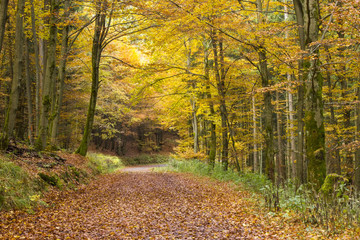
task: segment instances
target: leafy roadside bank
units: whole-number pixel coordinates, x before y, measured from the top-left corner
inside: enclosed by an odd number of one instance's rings
[[[304,223],[309,229],[318,228],[325,232],[329,236],[339,236],[351,232],[358,236],[360,235],[360,199],[358,193],[347,186],[345,182],[339,181],[332,184],[330,190],[327,187],[327,193],[322,190],[315,191],[312,185],[303,185],[298,188],[290,181],[281,186],[276,186],[269,181],[265,176],[252,173],[240,173],[230,170],[224,172],[220,164],[216,164],[213,168],[204,162],[197,160],[180,160],[172,159],[167,170],[178,172],[186,172],[201,176],[205,176],[225,182],[231,182],[235,187],[239,187],[253,193],[253,197],[260,201],[262,206],[266,207],[270,215],[278,215],[287,218],[295,218]]]
[[[89,154],[86,158],[79,155],[62,152],[43,152],[39,153],[29,149],[16,147],[5,153],[0,154],[0,211],[5,210],[14,210],[19,209],[31,212],[34,207],[47,204],[42,199],[45,194],[50,191],[69,190],[75,190],[81,185],[88,183],[94,176],[112,172],[124,166],[120,158],[96,153]]]

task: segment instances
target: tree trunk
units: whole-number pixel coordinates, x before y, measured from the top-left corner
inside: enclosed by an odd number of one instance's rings
[[[195,94],[196,90],[196,84],[195,80],[191,80],[190,84],[193,91],[191,96],[190,98],[190,102],[192,110],[192,114],[191,118],[193,134],[193,149],[194,153],[198,153],[199,149],[199,132],[198,125],[199,127],[197,112],[198,107],[197,106],[196,98]],[[185,46],[187,49],[186,58],[187,56],[186,67],[186,68],[189,72],[191,68],[191,53],[192,55],[191,48],[191,39],[188,39],[188,43],[185,42]]]
[[[305,81],[305,95],[304,99],[305,111],[305,116],[304,120],[306,132],[305,136],[306,148],[306,154],[308,165],[308,180],[313,183],[315,183],[319,188],[326,176],[325,153],[325,135],[323,109],[322,90],[323,80],[319,68],[318,53],[319,55],[318,46],[311,44],[318,40],[320,19],[319,4],[318,0],[306,0],[303,2],[300,0],[293,0],[296,14],[301,49],[307,51],[307,57],[302,59],[300,67],[301,76],[302,76],[301,82]]]
[[[285,180],[285,165],[284,154],[283,149],[281,135],[282,137],[281,130],[282,121],[281,119],[282,117],[280,111],[281,111],[279,102],[280,100],[279,95],[279,91],[276,91],[276,104],[277,110],[276,114],[277,122],[277,167],[277,184],[283,183]]]
[[[265,138],[264,160],[265,162],[265,172],[269,179],[274,182],[275,180],[275,175],[274,170],[275,172],[274,161],[274,138],[272,121],[273,107],[271,101],[272,97],[271,92],[267,91],[263,93],[264,97],[264,107],[263,114],[264,122],[263,127]],[[258,52],[259,56],[260,68],[260,73],[262,81],[262,88],[266,88],[270,86],[269,75],[267,64],[267,60],[264,48],[263,50],[261,47]]]
[[[360,148],[358,148],[355,153],[355,157],[354,176],[354,186],[358,189],[356,190],[360,191]],[[357,141],[360,141],[359,132],[360,134],[360,87],[358,87],[357,90],[357,99],[358,103],[356,105],[356,129],[357,133],[356,135]]]
[[[45,149],[47,143],[47,139],[49,131],[49,121],[51,117],[50,115],[51,111],[51,107],[53,99],[51,97],[51,88],[56,77],[56,51],[57,31],[56,20],[57,22],[58,4],[58,0],[50,0],[50,11],[51,15],[50,22],[50,31],[48,43],[47,58],[45,77],[43,87],[42,101],[42,105],[40,121],[39,136],[36,145],[36,149],[41,150]]]
[[[25,67],[26,87],[27,105],[28,115],[28,138],[30,145],[33,145],[33,110],[32,101],[31,86],[30,65],[29,57],[28,42],[26,39],[24,44],[25,48],[25,56],[24,54],[25,62]]]
[[[297,144],[296,165],[296,174],[297,182],[298,184],[302,184],[306,182],[304,167],[305,163],[304,156],[305,156],[304,151],[304,101],[304,88],[302,80],[302,73],[300,73],[299,76],[298,96],[297,107],[297,133],[298,131],[297,138]]]
[[[253,94],[252,99],[252,108],[253,116],[252,114],[253,128],[253,169],[254,173],[259,173],[259,164],[257,144],[257,125],[256,108],[255,97]]]
[[[333,105],[330,105],[330,125],[332,129],[331,132],[332,136],[327,136],[326,143],[327,148],[326,151],[327,170],[327,174],[336,173],[340,175],[341,173],[341,161],[338,146],[339,145],[338,140],[338,134],[336,129],[337,121],[335,115],[335,110]],[[327,69],[326,74],[327,83],[329,91],[329,100],[331,104],[333,101],[333,97],[331,79],[331,74]]]
[[[0,149],[7,149],[9,143],[9,139],[13,136],[13,130],[15,125],[16,117],[16,113],[18,108],[19,102],[19,90],[22,78],[23,62],[23,18],[25,6],[25,0],[18,0],[17,6],[16,17],[15,42],[15,58],[13,68],[13,77],[10,96],[8,107],[6,113],[5,119],[4,130],[3,134],[0,140]]]
[[[214,59],[214,67],[215,75],[217,83],[217,88],[220,99],[219,104],[220,102],[220,111],[222,132],[221,139],[222,144],[221,157],[222,166],[225,171],[228,169],[228,136],[227,117],[227,113],[225,97],[226,93],[225,84],[225,75],[224,62],[223,49],[222,38],[218,38],[218,34],[214,31],[212,35],[212,40]]]
[[[5,33],[5,29],[7,17],[7,13],[8,5],[9,0],[1,0],[0,7],[0,52],[1,54],[2,45]]]
[[[97,14],[95,24],[95,28],[92,49],[92,83],[90,101],[88,109],[87,118],[85,126],[82,140],[80,145],[76,152],[77,153],[83,156],[85,156],[87,152],[94,120],[96,105],[99,86],[99,67],[101,58],[102,48],[102,39],[105,29],[105,23],[106,17],[105,12],[103,12],[101,6],[102,2],[98,0],[97,7]]]
[[[352,106],[346,105],[342,108],[343,127],[344,143],[346,145],[350,144],[352,140],[350,131],[351,125],[351,110]],[[344,168],[344,172],[346,176],[350,176],[352,174],[353,166],[353,153],[349,151],[346,151],[345,154]],[[346,100],[348,97],[348,87],[347,80],[344,76],[339,76],[341,84],[342,95],[342,99]],[[345,71],[346,73],[346,69],[342,69],[344,73]]]
[[[36,80],[35,101],[35,107],[36,111],[35,118],[35,131],[38,136],[39,131],[40,115],[40,90],[41,86],[40,85],[40,81],[41,69],[39,59],[40,58],[39,53],[39,47],[37,38],[35,16],[34,4],[33,0],[30,0],[31,8],[31,22],[34,48],[35,52],[35,58],[36,76]]]
[[[297,179],[296,178],[296,145],[295,141],[294,120],[294,108],[293,95],[290,90],[287,95],[287,100],[289,112],[288,117],[289,126],[290,138],[288,142],[289,146],[289,152],[288,156],[289,160],[289,164],[287,174],[288,172],[288,178],[292,177],[293,180]],[[288,20],[288,10],[287,3],[286,5],[287,0],[284,0],[284,21],[287,22]],[[291,74],[287,73],[287,79],[289,83],[291,82]],[[285,33],[285,38],[288,39],[289,33],[287,30]],[[299,160],[298,158],[298,162],[302,164],[304,162]],[[302,150],[301,152],[301,160],[302,158]],[[302,143],[302,138],[300,139]],[[291,84],[288,86],[291,87]],[[302,122],[302,119],[299,121]],[[301,145],[302,148],[302,144]]]
[[[289,168],[291,169],[291,173],[289,170],[289,177],[292,176],[294,180],[295,179],[296,173],[296,146],[295,141],[294,122],[294,111],[293,96],[291,92],[288,92],[288,96],[289,112],[289,117],[290,145],[290,164]],[[303,162],[299,160],[299,162],[301,162],[302,163]]]
[[[70,27],[71,26],[67,25],[63,27],[62,33],[61,56],[59,66],[59,73],[58,78],[59,86],[58,86],[55,109],[54,108],[55,112],[53,113],[54,117],[52,130],[51,137],[51,144],[55,146],[56,144],[58,132],[61,109],[63,97],[63,93],[65,84],[66,72],[66,64],[68,52],[68,38]],[[64,20],[65,20],[69,17],[70,13],[70,0],[66,0],[65,3],[64,10],[65,8]]]
[[[274,154],[274,139],[272,121],[273,107],[271,101],[271,92],[267,91],[263,93],[264,101],[264,105],[263,116],[264,120],[263,129],[265,137],[264,161],[265,165],[265,173],[272,182],[275,182],[275,177]],[[259,57],[259,67],[262,85],[263,88],[266,88],[270,86],[269,72],[268,69],[266,53],[265,49],[261,45],[256,49]],[[263,24],[264,22],[262,1],[258,0],[256,2],[258,14],[257,18],[259,24]]]
[[[212,96],[210,90],[210,72],[209,57],[209,53],[210,43],[208,43],[205,39],[203,43],[204,47],[204,72],[206,88],[206,96],[208,101],[210,114],[209,115],[210,119],[208,120],[207,120],[209,127],[210,134],[209,143],[209,163],[213,168],[215,164],[216,150],[216,126],[214,122],[215,111]]]

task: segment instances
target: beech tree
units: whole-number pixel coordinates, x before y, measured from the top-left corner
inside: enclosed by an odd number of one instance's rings
[[[23,66],[23,46],[24,42],[23,29],[23,24],[25,4],[25,0],[19,0],[17,3],[16,14],[15,47],[15,54],[13,70],[13,77],[11,85],[11,90],[8,107],[6,113],[4,126],[2,135],[0,141],[1,149],[7,149],[10,139],[13,135],[13,131],[15,126],[16,116],[16,112],[18,108],[19,103],[20,85],[21,84],[23,75],[22,76]]]
[[[7,12],[9,0],[2,0],[0,3],[0,37],[0,53],[1,51],[5,32],[5,28],[7,17]]]
[[[111,22],[112,13],[113,9],[110,10],[111,12],[108,22],[109,22],[108,27],[106,24],[107,11],[109,10],[109,1],[96,1],[96,12],[93,42],[92,45],[92,80],[90,101],[88,109],[86,124],[85,125],[83,137],[80,145],[76,152],[84,156],[86,155],[90,139],[94,118],[96,106],[98,90],[99,88],[99,68],[101,56],[103,50],[107,32],[107,30]]]
[[[187,0],[137,1],[66,1],[51,0],[44,6],[47,1],[32,0],[24,6],[21,0],[12,5],[2,0],[0,18],[1,65],[0,69],[1,125],[2,148],[7,148],[10,140],[34,143],[39,151],[49,146],[64,147],[79,146],[77,152],[85,156],[90,144],[103,149],[105,145],[120,154],[126,152],[126,141],[133,141],[137,137],[138,149],[156,149],[160,144],[162,131],[176,132],[180,139],[176,151],[183,157],[204,159],[212,166],[219,162],[226,169],[264,174],[275,183],[283,183],[289,178],[300,184],[310,182],[320,187],[327,174],[334,173],[350,179],[358,187],[360,176],[358,82],[359,37],[358,33],[359,3],[353,0],[319,2],[314,0],[272,1],[245,1],[209,0],[191,1]],[[26,94],[19,94],[22,89]]]
[[[37,139],[36,148],[39,150],[46,148],[49,131],[49,127],[52,120],[51,111],[51,107],[53,99],[52,96],[52,92],[54,89],[55,80],[56,76],[56,57],[57,35],[58,29],[56,24],[58,20],[59,2],[58,0],[51,0],[49,5],[50,9],[50,21],[49,38],[48,43],[46,68],[44,81],[43,86],[41,113],[39,131],[39,135]]]

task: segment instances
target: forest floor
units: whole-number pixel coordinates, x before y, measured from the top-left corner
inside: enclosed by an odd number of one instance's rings
[[[150,172],[149,166],[142,169],[138,167],[124,169],[115,173],[99,176],[87,185],[83,185],[77,191],[50,191],[44,199],[50,206],[38,208],[33,214],[17,211],[0,213],[0,239],[328,239],[322,231],[307,228],[298,218],[267,214],[259,205],[258,201],[249,192],[236,190],[227,183],[220,182],[204,177],[197,177],[187,174],[160,172]],[[337,239],[354,239],[354,237],[341,236]]]

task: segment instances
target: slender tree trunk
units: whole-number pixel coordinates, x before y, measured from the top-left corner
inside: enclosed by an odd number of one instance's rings
[[[194,98],[189,102],[191,103],[192,111],[192,120],[193,138],[194,143],[193,145],[193,149],[194,153],[198,153],[199,149],[199,131],[198,127],[199,123],[198,124],[197,109],[198,108],[195,100]]]
[[[291,92],[288,92],[288,96],[289,112],[289,116],[290,144],[290,165],[289,167],[291,170],[292,175],[288,175],[290,176],[294,177],[292,178],[294,179],[296,175],[296,146],[295,141],[294,122],[294,111],[293,96]],[[299,160],[299,162],[300,162],[302,163],[303,162]]]
[[[51,117],[50,115],[51,111],[51,107],[53,99],[51,97],[51,88],[56,77],[56,51],[57,31],[56,20],[57,22],[58,4],[58,0],[50,0],[50,11],[51,15],[50,22],[50,31],[48,43],[47,58],[45,77],[43,86],[42,103],[40,122],[40,127],[39,136],[37,140],[36,147],[39,150],[44,150],[47,144],[47,139],[49,131],[49,121]]]
[[[252,110],[253,116],[252,114],[253,130],[253,165],[253,169],[255,173],[259,173],[259,164],[258,157],[257,134],[257,125],[256,108],[255,97],[253,94],[252,99]]]
[[[351,109],[352,107],[348,105],[344,105],[342,109],[343,126],[344,144],[347,145],[352,141],[351,136],[350,130],[351,126]],[[344,169],[345,175],[349,176],[352,174],[353,166],[353,155],[350,151],[346,151],[345,154]],[[342,99],[346,100],[348,96],[348,86],[346,77],[340,76],[341,84],[342,95]],[[346,69],[342,69],[344,73],[345,71],[346,73]]]
[[[264,122],[263,127],[265,138],[264,160],[265,164],[265,172],[269,179],[273,182],[275,182],[275,177],[274,154],[274,139],[272,121],[273,107],[271,101],[272,97],[271,96],[271,92],[267,91],[263,93],[264,99],[264,107],[263,114]],[[259,58],[259,66],[262,85],[263,88],[266,88],[270,86],[269,72],[268,69],[266,53],[265,49],[260,45],[257,50]],[[263,24],[265,20],[263,16],[263,8],[261,0],[257,0],[256,2],[258,14],[257,18],[259,24]]]
[[[13,131],[15,126],[16,114],[18,108],[19,102],[19,91],[22,78],[23,62],[23,18],[25,6],[25,0],[18,0],[17,6],[16,17],[15,42],[15,58],[13,68],[13,77],[10,96],[8,107],[6,113],[5,119],[4,130],[0,140],[0,149],[7,149],[9,143],[9,139],[13,136]]]
[[[326,150],[327,168],[327,174],[334,173],[341,174],[341,161],[338,146],[339,145],[338,140],[338,134],[336,129],[337,121],[335,115],[335,110],[333,105],[331,104],[330,107],[330,125],[332,129],[330,132],[331,132],[332,136],[327,136],[327,140],[326,144],[327,148]],[[331,76],[329,71],[326,71],[326,76],[329,94],[329,99],[330,103],[334,102],[333,101],[333,96],[331,80]]]
[[[277,173],[278,171],[277,182],[278,184],[283,183],[285,180],[285,166],[284,153],[283,149],[281,136],[282,136],[281,132],[282,118],[280,111],[281,111],[279,102],[280,100],[279,95],[279,91],[276,91],[276,104],[277,110],[276,114],[277,118],[277,143],[278,147],[277,152]]]
[[[36,30],[36,28],[34,4],[33,0],[30,0],[31,6],[31,22],[34,48],[35,52],[35,56],[36,78],[35,102],[35,107],[36,111],[35,118],[35,130],[37,137],[39,132],[40,114],[40,90],[41,86],[40,85],[40,81],[41,69],[39,59],[40,58],[39,53],[39,48]]]
[[[265,163],[265,172],[267,176],[268,176],[270,180],[275,181],[275,177],[274,154],[274,138],[272,120],[273,110],[273,106],[271,102],[272,99],[271,92],[267,91],[263,94],[264,96],[264,108],[263,112],[264,122],[263,126],[265,138],[265,147],[264,151],[265,151],[264,157]],[[258,52],[259,56],[260,68],[260,73],[262,81],[262,87],[266,88],[270,86],[269,74],[267,66],[267,60],[265,50],[260,48]]]
[[[230,134],[230,138],[232,142],[232,146],[234,154],[235,160],[235,165],[238,172],[241,172],[241,169],[236,148],[235,146],[234,131],[230,123],[227,118],[227,123]],[[242,162],[244,163],[243,165],[243,169],[245,169],[246,165],[246,159]]]
[[[213,31],[212,41],[214,57],[214,67],[215,75],[217,82],[217,88],[220,99],[219,104],[220,102],[220,111],[222,132],[221,139],[222,141],[221,160],[225,172],[228,168],[228,134],[227,117],[227,113],[225,97],[226,92],[225,87],[225,76],[224,61],[223,52],[222,39],[218,37],[217,33]]]
[[[83,156],[85,156],[87,152],[94,120],[96,105],[99,86],[99,67],[101,58],[102,48],[102,37],[104,33],[105,29],[105,24],[106,16],[102,9],[101,4],[103,4],[99,0],[98,5],[97,15],[95,23],[95,29],[92,48],[92,83],[90,101],[88,110],[87,117],[82,140],[80,145],[76,152],[77,153]]]
[[[215,164],[216,150],[216,126],[214,122],[215,113],[213,101],[210,89],[210,72],[209,57],[209,53],[210,43],[206,40],[205,39],[203,43],[204,47],[204,72],[206,88],[206,95],[208,102],[210,115],[209,113],[210,120],[208,120],[209,130],[210,130],[209,149],[209,163],[213,168]]]
[[[5,33],[5,29],[7,17],[7,13],[8,5],[9,0],[1,0],[0,7],[0,51],[1,53],[2,45]]]
[[[293,95],[290,90],[287,95],[287,100],[289,112],[288,116],[290,137],[288,144],[290,145],[288,157],[289,159],[288,173],[288,177],[290,177],[291,176],[294,181],[296,178],[296,145],[295,141],[294,120],[294,106]],[[284,21],[287,22],[288,20],[288,10],[287,3],[286,5],[287,0],[284,0]],[[287,79],[289,83],[291,82],[291,74],[287,73]],[[289,32],[287,30],[285,33],[286,40],[289,36]],[[299,159],[298,158],[298,162],[302,164],[304,162],[303,161]],[[303,123],[299,123],[299,125],[303,126]],[[301,152],[301,159],[302,159],[302,150]],[[303,141],[301,140],[299,136],[299,140]],[[302,168],[300,169],[302,173]],[[291,84],[288,86],[291,87]],[[302,119],[299,121],[302,122]],[[301,104],[300,107],[302,107]],[[301,146],[302,148],[302,143]]]
[[[56,145],[57,136],[58,134],[59,122],[63,97],[63,93],[65,84],[66,70],[66,64],[68,52],[68,37],[70,28],[68,24],[63,28],[62,33],[61,56],[59,66],[59,73],[58,78],[59,86],[57,91],[57,95],[54,115],[53,128],[52,126],[51,141],[52,145]],[[66,0],[65,3],[64,10],[65,8],[64,20],[65,20],[69,17],[70,13],[70,0]]]
[[[26,39],[24,44],[25,48],[25,57],[24,55],[25,61],[25,67],[26,87],[27,104],[28,116],[28,138],[30,145],[33,145],[33,112],[31,88],[31,83],[30,68],[29,53],[28,46],[28,42]]]
[[[192,110],[192,118],[191,118],[193,134],[193,150],[196,154],[199,150],[199,133],[198,124],[199,126],[197,112],[198,107],[197,105],[195,93],[196,91],[196,84],[195,80],[191,80],[191,86],[193,91],[190,100],[190,102]],[[186,67],[189,72],[191,68],[191,53],[192,55],[191,48],[191,39],[189,39],[186,45],[186,41],[185,44],[186,49],[187,47],[187,58]]]
[[[356,190],[360,191],[360,148],[358,148],[355,153],[355,157],[354,174],[354,186],[358,189]],[[359,132],[360,134],[360,87],[358,87],[357,90],[357,99],[358,103],[356,105],[356,126],[357,136],[356,134],[357,141],[360,141]]]
[[[302,184],[306,182],[304,166],[305,165],[304,152],[304,120],[304,87],[302,79],[302,74],[301,72],[299,78],[300,82],[298,88],[297,114],[297,144],[296,165],[296,176],[298,184]]]

